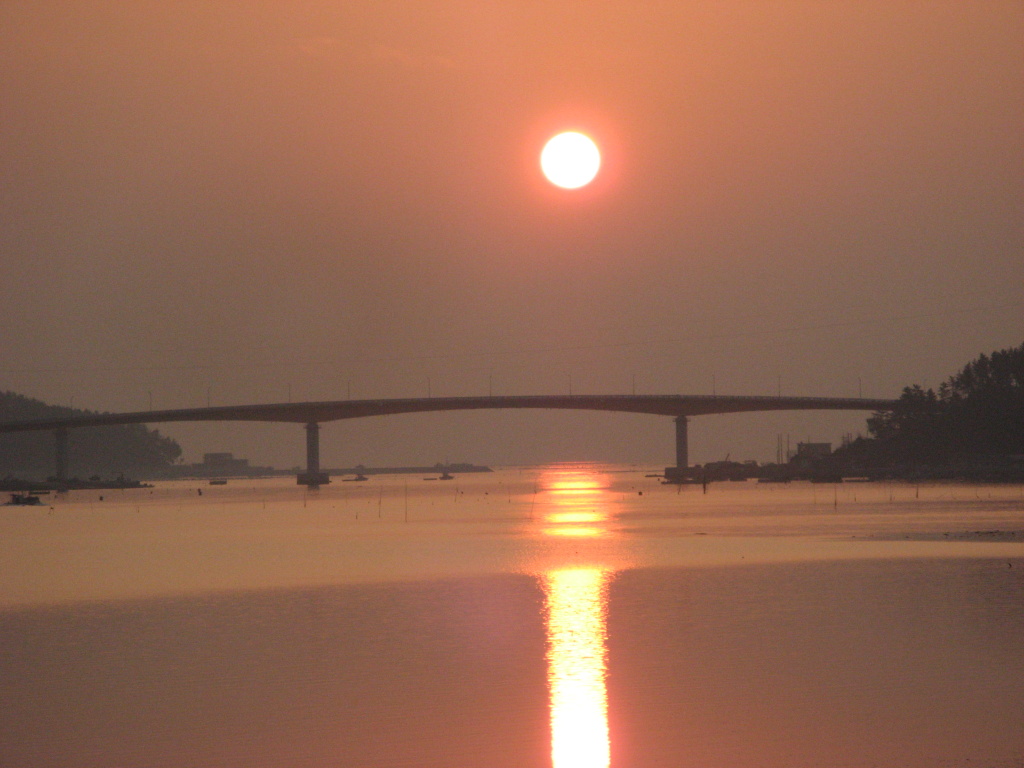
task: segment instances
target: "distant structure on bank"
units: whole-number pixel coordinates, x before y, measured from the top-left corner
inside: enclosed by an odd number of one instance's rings
[[[803,442],[797,444],[796,452],[790,457],[790,460],[817,459],[828,457],[832,452],[832,444],[829,442]]]
[[[275,473],[274,468],[267,466],[254,466],[250,464],[248,459],[234,457],[232,452],[210,452],[204,454],[203,462],[186,465],[177,465],[169,470],[168,477],[199,477],[203,478],[228,477],[265,477]]]

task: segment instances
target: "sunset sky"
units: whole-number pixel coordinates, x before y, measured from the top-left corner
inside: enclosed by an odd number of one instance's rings
[[[1024,3],[858,0],[604,2],[440,0],[433,2],[4,0],[0,19],[0,387],[55,403],[115,411],[293,400],[499,394],[597,393],[768,394],[893,397],[908,383],[937,384],[978,354],[1024,342]],[[579,459],[672,463],[670,418],[538,411],[405,416],[325,425],[321,438],[324,465],[464,461],[500,464]],[[837,443],[844,432],[863,430],[865,414],[792,413],[698,418],[691,425],[691,461],[774,457],[777,433]],[[229,450],[258,462],[290,467],[304,459],[304,434],[294,425],[164,425],[195,461],[204,451]],[[554,187],[539,172],[543,142],[561,130],[579,130],[597,141],[604,163],[594,183],[574,191]]]

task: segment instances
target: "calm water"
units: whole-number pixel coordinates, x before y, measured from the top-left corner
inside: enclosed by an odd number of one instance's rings
[[[1024,766],[1024,491],[1020,487],[718,484],[708,490],[662,486],[639,470],[589,466],[554,466],[427,482],[413,476],[336,484],[311,494],[285,481],[233,482],[224,488],[181,482],[143,491],[72,493],[42,509],[0,509],[0,766],[498,766],[572,768],[843,766]]]

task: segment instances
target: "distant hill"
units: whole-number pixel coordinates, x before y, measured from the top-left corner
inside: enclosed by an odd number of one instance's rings
[[[176,441],[142,425],[124,425],[75,429],[69,431],[69,477],[87,478],[96,475],[110,479],[120,475],[139,478],[159,475],[179,460],[182,450]],[[0,434],[0,477],[14,477],[28,479],[45,479],[55,472],[55,452],[54,437],[51,431],[33,432]],[[13,421],[61,418],[86,415],[95,412],[51,405],[13,392],[0,392],[0,421]]]

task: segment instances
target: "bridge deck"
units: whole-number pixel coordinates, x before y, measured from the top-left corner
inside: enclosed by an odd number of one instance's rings
[[[789,410],[847,410],[880,411],[892,409],[897,401],[883,399],[849,398],[700,395],[532,395],[528,396],[501,396],[355,400],[225,406],[121,413],[92,413],[64,418],[0,423],[0,432],[13,432],[126,424],[201,421],[244,421],[298,423],[306,424],[365,417],[426,412],[491,409],[557,409],[590,410],[672,416],[691,416],[746,412]]]

